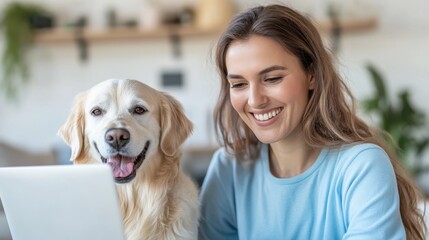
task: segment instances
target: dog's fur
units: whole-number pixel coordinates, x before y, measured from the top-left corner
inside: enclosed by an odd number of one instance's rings
[[[59,129],[59,134],[71,148],[71,160],[76,164],[107,163],[111,165],[114,173],[121,207],[125,232],[127,239],[197,239],[197,232],[199,212],[198,193],[196,185],[184,174],[180,171],[181,145],[192,131],[192,123],[187,119],[179,102],[167,94],[156,90],[136,80],[129,80],[109,79],[76,96],[75,102],[71,112],[63,126]],[[138,158],[144,158],[143,163],[138,163]],[[137,164],[130,164],[131,159]]]

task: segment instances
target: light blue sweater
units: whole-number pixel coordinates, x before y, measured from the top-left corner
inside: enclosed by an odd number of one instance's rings
[[[261,240],[265,239],[318,240],[322,239],[333,240],[337,239],[384,240],[405,239],[405,230],[400,216],[397,184],[393,168],[387,155],[379,146],[371,144],[358,144],[350,146],[344,146],[339,150],[325,148],[321,152],[314,164],[303,173],[295,177],[282,179],[274,177],[270,172],[268,158],[268,145],[262,145],[260,158],[252,163],[241,163],[226,153],[224,149],[218,150],[214,155],[201,190],[202,214],[199,232],[199,239],[221,240],[232,239],[250,239]]]

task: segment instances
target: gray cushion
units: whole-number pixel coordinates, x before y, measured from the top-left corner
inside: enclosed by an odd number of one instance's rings
[[[47,165],[52,165],[56,164],[55,154],[53,151],[41,152],[31,152],[0,142],[0,167],[19,166]]]

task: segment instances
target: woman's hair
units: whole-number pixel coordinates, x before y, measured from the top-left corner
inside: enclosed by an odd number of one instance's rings
[[[424,239],[426,228],[423,216],[417,206],[422,197],[420,192],[392,151],[384,141],[389,135],[381,130],[372,129],[356,115],[354,99],[351,92],[340,77],[336,69],[331,55],[324,46],[319,33],[311,21],[293,9],[280,5],[268,5],[255,7],[235,17],[221,36],[218,42],[215,53],[216,63],[221,79],[221,87],[214,113],[214,118],[218,140],[222,142],[228,151],[232,151],[238,160],[251,159],[256,159],[261,143],[233,108],[230,99],[230,86],[227,80],[227,69],[225,61],[226,54],[231,43],[237,40],[244,40],[254,35],[263,36],[273,39],[287,50],[298,57],[303,68],[307,72],[312,74],[315,80],[315,88],[309,93],[309,101],[304,113],[301,125],[306,143],[313,147],[338,147],[343,144],[348,144],[360,142],[369,142],[381,146],[389,156],[395,172],[400,199],[400,211],[408,239]]]

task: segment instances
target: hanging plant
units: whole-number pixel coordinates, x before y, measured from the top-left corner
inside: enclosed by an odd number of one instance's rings
[[[32,4],[26,4],[17,2],[13,2],[5,7],[5,8],[1,15],[0,27],[3,32],[5,43],[2,58],[3,75],[0,81],[1,90],[2,90],[8,99],[15,98],[20,85],[28,83],[29,73],[25,58],[26,52],[31,44],[33,35],[34,28],[53,27],[53,22],[46,10],[39,6]]]

